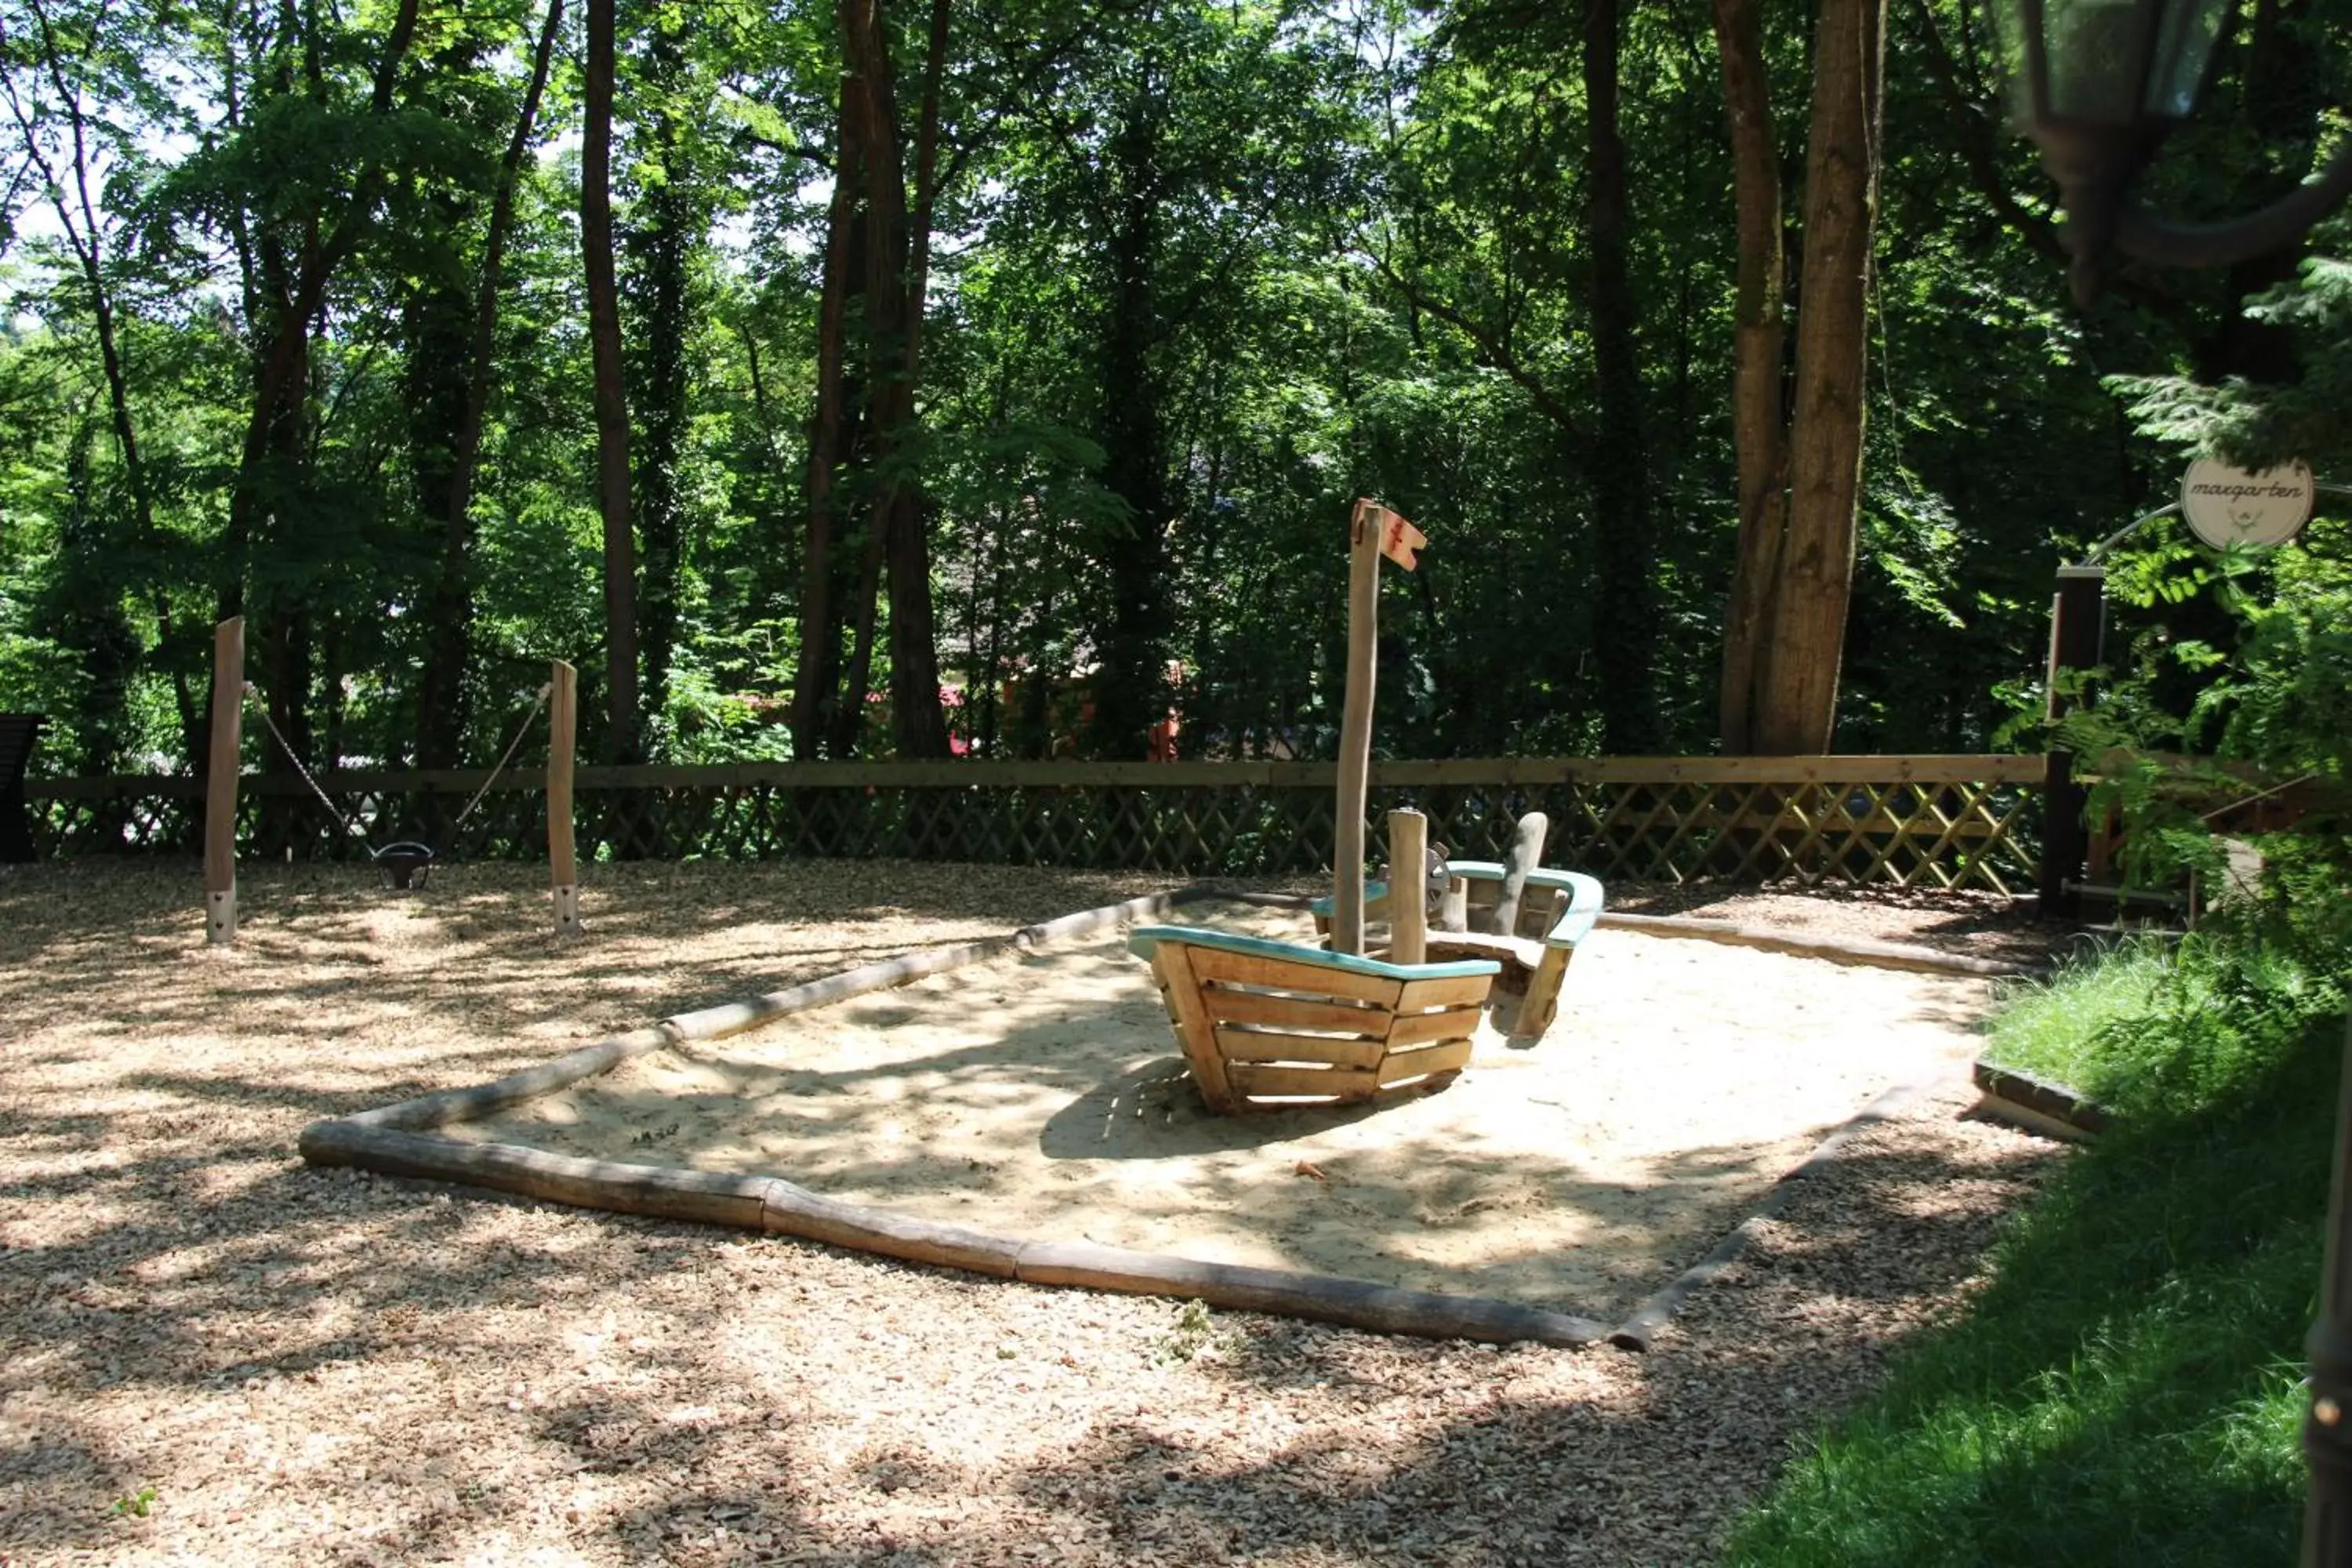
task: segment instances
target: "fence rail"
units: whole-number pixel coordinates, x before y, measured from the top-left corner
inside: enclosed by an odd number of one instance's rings
[[[898,858],[1130,868],[1192,876],[1310,872],[1328,866],[1335,840],[1335,767],[1326,762],[1160,763],[829,763],[579,768],[574,784],[582,851],[614,858]],[[1494,759],[1375,763],[1370,811],[1412,804],[1431,816],[1430,837],[1465,858],[1504,854],[1521,813],[1542,809],[1553,821],[1548,858],[1608,878],[1670,881],[1718,879],[2022,891],[2034,884],[2043,758],[2000,755]],[[341,830],[298,778],[249,775],[239,787],[239,854],[249,858],[349,858],[392,839],[419,840],[457,858],[531,859],[545,853],[544,776],[520,768],[500,777],[453,837],[453,822],[486,771],[329,773],[319,784],[366,838]],[[205,784],[195,777],[125,776],[26,781],[37,845],[47,855],[196,851],[201,840]]]

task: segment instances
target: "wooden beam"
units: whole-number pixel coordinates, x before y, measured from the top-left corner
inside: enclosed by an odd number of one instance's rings
[[[1549,825],[1547,815],[1532,811],[1520,817],[1505,864],[1505,871],[1496,904],[1488,918],[1489,933],[1515,937],[1528,875],[1539,868]]]
[[[1370,501],[1359,500],[1350,521],[1346,679],[1338,773],[1334,865],[1334,902],[1329,945],[1335,952],[1360,955],[1364,951],[1363,887],[1365,820],[1377,668],[1377,619],[1380,557],[1377,532],[1378,511]]]
[[[1231,1085],[1216,1040],[1216,1029],[1203,1008],[1201,981],[1193,964],[1197,955],[1188,944],[1163,941],[1153,951],[1152,963],[1163,1000],[1202,1098],[1213,1111],[1229,1115],[1243,1109]]]
[[[1390,870],[1388,910],[1391,936],[1390,961],[1404,965],[1424,963],[1426,950],[1427,818],[1418,811],[1398,808],[1388,813]]]
[[[563,659],[551,661],[546,802],[555,931],[561,936],[579,935],[578,879],[574,838],[573,783],[577,705],[577,677],[575,668]]]
[[[238,785],[241,768],[241,719],[244,699],[244,618],[237,616],[216,626],[205,806],[205,865],[208,944],[231,944],[236,937],[236,848]]]

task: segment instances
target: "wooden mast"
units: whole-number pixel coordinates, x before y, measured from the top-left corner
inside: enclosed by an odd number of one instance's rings
[[[1376,631],[1379,566],[1376,502],[1359,499],[1351,517],[1346,686],[1338,772],[1334,901],[1329,946],[1334,952],[1360,954],[1364,952],[1363,883],[1365,823],[1377,655]]]
[[[1363,887],[1364,838],[1377,655],[1377,610],[1380,561],[1383,554],[1409,572],[1418,564],[1414,552],[1428,541],[1410,521],[1368,498],[1358,500],[1351,517],[1347,675],[1339,763],[1331,951],[1360,955],[1364,952]],[[1421,872],[1417,864],[1411,872],[1417,884]]]

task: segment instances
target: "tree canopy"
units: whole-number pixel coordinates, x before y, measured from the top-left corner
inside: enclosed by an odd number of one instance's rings
[[[212,621],[242,613],[268,715],[308,765],[484,763],[552,656],[582,666],[588,748],[612,760],[973,754],[1139,758],[1173,742],[1185,756],[1329,755],[1338,729],[1347,517],[1366,494],[1417,521],[1433,542],[1382,615],[1381,750],[1425,756],[1743,749],[1954,752],[1998,746],[2039,700],[2052,568],[2168,496],[2185,444],[2340,462],[2348,274],[2292,252],[2209,278],[2126,267],[2087,312],[2068,305],[2049,186],[1994,110],[1993,44],[1966,0],[1755,0],[1287,4],[1287,0],[788,0],[771,7],[641,0],[373,0],[353,6],[0,0],[0,704],[54,715],[53,766],[95,772],[197,766]],[[2208,110],[2157,173],[2156,195],[2186,216],[2210,216],[2294,184],[2320,154],[2352,68],[2307,0],[2246,0],[2223,39]]]

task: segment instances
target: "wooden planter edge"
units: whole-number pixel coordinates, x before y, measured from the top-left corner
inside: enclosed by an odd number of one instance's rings
[[[1972,1080],[1982,1097],[1977,1113],[2038,1134],[2071,1141],[2084,1141],[2106,1131],[2112,1123],[2105,1107],[2073,1087],[2012,1068],[2004,1068],[1979,1058],[1972,1067]]]

